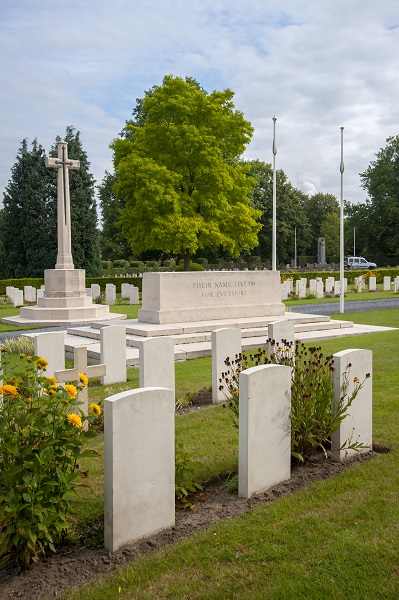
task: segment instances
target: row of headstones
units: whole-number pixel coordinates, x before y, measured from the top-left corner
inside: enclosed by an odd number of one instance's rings
[[[322,278],[309,279],[309,290],[307,290],[308,278],[302,278],[295,281],[295,294],[300,298],[305,298],[308,291],[315,294],[319,298],[323,297],[324,293],[329,294],[340,295],[341,287],[340,281],[333,277],[329,277],[323,282]],[[281,283],[281,299],[284,300],[288,299],[289,295],[293,293],[294,289],[294,283],[292,279],[288,279]],[[392,283],[390,276],[384,276],[383,281],[383,287],[384,291],[390,291],[393,283],[395,293],[399,292],[399,276],[395,277]],[[361,292],[366,290],[366,279],[362,276],[354,278],[354,286],[357,292]],[[368,291],[377,291],[377,282],[375,276],[370,276],[368,280]],[[344,278],[344,291],[346,294],[348,287],[348,280]]]
[[[24,290],[11,286],[6,286],[6,295],[12,299],[14,307],[21,306],[25,303],[23,301],[35,303],[40,298],[44,296],[45,285],[43,285],[39,290],[32,286],[24,286]],[[121,297],[129,299],[131,305],[139,304],[139,288],[133,285],[126,283],[121,283]],[[113,284],[106,284],[105,294],[106,304],[110,305],[114,305],[116,301],[116,286]],[[100,285],[96,284],[92,284],[90,288],[86,288],[86,294],[95,299],[99,298],[101,295]]]
[[[300,298],[305,298],[308,292],[315,294],[319,298],[323,297],[324,293],[329,294],[339,295],[341,287],[340,282],[333,277],[328,277],[324,283],[322,277],[317,277],[317,278],[309,280],[309,289],[307,289],[308,279],[306,278],[301,278],[295,281],[295,294]],[[288,299],[289,295],[294,292],[294,282],[292,279],[288,279],[281,283],[281,299],[284,300]],[[346,293],[348,284],[347,278],[344,278],[344,290]]]
[[[131,284],[125,283],[121,283],[121,298],[128,299],[131,305],[135,305],[139,304],[139,288]],[[105,301],[106,305],[114,305],[116,302],[116,285],[108,283],[110,284],[106,284],[105,293]],[[92,284],[91,287],[86,289],[87,294],[91,296],[94,300],[101,296],[101,292],[99,284]]]
[[[23,301],[35,303],[37,299],[44,296],[44,285],[39,289],[34,288],[36,287],[30,286],[24,286],[23,290],[12,286],[6,286],[6,294],[13,302],[14,307],[21,306],[25,303]]]
[[[175,517],[174,474],[175,467],[174,440],[174,395],[172,390],[164,387],[146,387],[128,391],[106,398],[104,404],[104,425],[105,547],[112,552],[126,544],[174,525]],[[248,498],[290,478],[291,460],[290,414],[291,406],[291,367],[278,365],[263,365],[240,372],[239,425],[239,476],[238,493],[240,497]],[[372,446],[372,379],[365,376],[372,371],[372,353],[367,350],[348,350],[334,354],[334,401],[338,403],[342,392],[342,379],[350,364],[352,370],[364,383],[347,416],[332,437],[332,454],[338,461],[345,457],[346,451],[341,449],[346,440],[351,439],[361,443],[365,452]],[[354,384],[346,391],[351,394]],[[354,452],[348,449],[348,455]]]
[[[105,425],[105,547],[113,552],[121,546],[174,524],[174,420],[175,404],[174,381],[174,343],[172,338],[161,337],[144,340],[140,349],[140,388],[111,396],[104,403]],[[240,374],[239,496],[249,497],[290,477],[290,413],[291,368],[278,365],[268,365],[247,370]],[[371,448],[371,428],[372,398],[371,378],[366,380],[364,386],[352,407],[350,417],[344,420],[333,438],[333,450],[337,459],[343,458],[342,443],[350,437]],[[219,378],[226,369],[225,358],[241,353],[241,333],[239,329],[221,329],[212,332],[212,382],[214,402],[224,401],[225,397],[219,389]],[[350,362],[354,373],[362,380],[366,373],[371,373],[371,352],[366,350],[349,350],[334,355],[335,398],[340,398],[343,374]],[[88,377],[99,376],[107,383],[107,365],[87,366],[87,347],[77,347],[75,351],[74,369],[53,371],[58,381],[70,381],[78,378],[78,372],[84,372]],[[293,322],[281,321],[269,325],[268,340],[293,340]],[[125,342],[123,326],[102,327],[102,344],[115,356],[116,334]],[[43,355],[51,348],[42,346],[46,340],[59,336],[58,332],[38,335],[35,339],[35,353]],[[81,398],[87,411],[88,399],[85,387],[86,398]],[[265,395],[265,390],[273,390],[273,394]],[[126,456],[131,457],[127,464]]]

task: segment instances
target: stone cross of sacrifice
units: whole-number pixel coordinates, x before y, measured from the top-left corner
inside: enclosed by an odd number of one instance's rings
[[[74,368],[57,371],[53,374],[57,381],[57,382],[78,381],[79,379],[79,373],[85,374],[88,378],[102,376],[106,375],[106,365],[103,364],[87,366],[87,346],[79,346],[74,348]],[[79,399],[82,404],[78,406],[86,415],[88,412],[89,405],[88,402],[88,388],[86,387],[79,393]]]
[[[58,247],[57,261],[54,269],[74,269],[71,246],[70,200],[69,185],[69,169],[76,170],[80,169],[80,160],[68,160],[68,145],[66,141],[61,140],[57,142],[58,154],[58,158],[46,158],[46,167],[58,168],[57,189],[57,225]]]

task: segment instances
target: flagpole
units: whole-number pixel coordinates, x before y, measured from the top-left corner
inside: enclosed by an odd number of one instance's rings
[[[343,204],[344,171],[343,148],[343,135],[344,127],[341,127],[341,160],[340,164],[341,182],[340,214],[340,314],[344,314],[344,217]]]
[[[273,196],[272,219],[272,270],[275,271],[277,270],[276,265],[276,156],[277,152],[276,145],[276,118],[274,115],[273,119],[273,149],[272,147],[273,155]]]

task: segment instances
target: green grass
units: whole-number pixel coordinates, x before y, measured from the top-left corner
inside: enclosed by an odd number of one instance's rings
[[[63,596],[67,600],[89,600],[159,598],[221,599],[228,598],[318,600],[325,597],[338,600],[350,598],[354,600],[395,599],[399,598],[399,570],[398,565],[399,537],[399,354],[399,330],[330,340],[320,344],[324,353],[333,353],[346,348],[367,348],[373,350],[373,442],[388,444],[392,451],[290,496],[265,504],[239,518],[218,522],[208,531],[139,559],[129,566],[114,572],[102,580],[82,587]],[[213,407],[176,418],[176,435],[185,445],[194,459],[202,462],[196,473],[199,478],[234,469],[237,461],[237,437],[229,421],[226,410],[221,407]],[[196,388],[208,385],[210,365],[205,358],[175,365],[181,369],[179,377],[196,378]],[[356,313],[347,317],[352,320],[383,325],[399,324],[399,311],[378,311],[374,313]],[[89,510],[95,502],[101,507],[101,494],[97,488],[102,476],[97,462],[96,498],[87,496]]]

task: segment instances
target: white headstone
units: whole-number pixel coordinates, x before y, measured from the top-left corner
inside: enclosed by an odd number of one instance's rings
[[[291,446],[290,423],[291,393],[291,367],[279,365],[264,365],[248,369],[240,374],[239,425],[239,483],[238,496],[247,498],[270,487],[290,478],[291,466]],[[265,394],[265,390],[272,390],[272,393]]]
[[[24,286],[24,297],[26,302],[31,302],[35,303],[36,301],[36,288],[32,286]]]
[[[121,297],[125,299],[129,298],[129,292],[130,284],[128,283],[122,283],[121,286]]]
[[[316,282],[316,294],[317,298],[323,298],[324,294],[324,285],[322,280]]]
[[[101,379],[102,385],[106,384],[117,383],[126,381],[126,328],[122,326],[112,325],[113,326],[103,327],[100,330],[100,362],[106,366],[106,372]]]
[[[268,344],[269,356],[277,351],[282,345],[283,340],[290,343],[294,344],[294,326],[293,321],[289,320],[283,320],[281,321],[276,321],[268,324]]]
[[[297,294],[299,298],[305,298],[306,296],[306,282],[302,281],[304,280],[301,280],[297,281],[297,287],[296,285],[297,290]]]
[[[42,289],[37,289],[37,295],[36,293],[37,299],[38,300],[40,299],[38,298],[43,298],[44,296],[44,290]]]
[[[6,289],[6,294],[13,302],[14,300],[14,293],[17,288],[16,288],[12,286],[7,286]]]
[[[325,285],[325,289],[326,293],[330,294],[333,292],[335,279],[333,278],[335,277],[328,277],[326,280]]]
[[[65,369],[65,337],[64,332],[44,332],[42,333],[35,334],[34,341],[34,349],[35,355],[44,357],[49,362],[45,372],[46,376],[54,376],[55,372]]]
[[[55,372],[54,375],[59,382],[78,381],[79,379],[79,374],[85,374],[89,379],[93,377],[101,377],[105,375],[106,367],[102,364],[89,366],[87,363],[87,346],[79,346],[74,348],[74,367],[71,369],[63,369]],[[88,388],[84,387],[79,394],[79,401],[82,404],[77,407],[86,414],[88,413],[89,403]]]
[[[91,284],[92,296],[93,299],[97,299],[101,294],[100,284]]]
[[[342,421],[338,430],[332,434],[332,453],[333,457],[340,460],[348,456],[356,455],[358,451],[340,449],[347,441],[358,442],[365,446],[362,452],[371,451],[372,443],[372,352],[368,350],[351,349],[339,352],[333,355],[334,375],[334,390],[333,409],[337,406],[343,393],[342,389],[344,374],[347,373],[348,383],[346,402],[353,393],[355,386],[363,385],[348,411],[348,416]]]
[[[220,390],[221,383],[220,382],[221,374],[229,370],[225,363],[227,357],[231,361],[236,360],[241,353],[241,330],[237,328],[224,328],[212,331],[211,336],[212,360],[212,402],[215,404],[221,402],[226,401],[226,395],[227,389]]]
[[[309,292],[312,293],[316,294],[316,288],[317,280],[315,279],[310,279],[309,282]]]
[[[386,291],[390,291],[391,289],[391,277],[389,276],[384,276],[383,281],[383,290]]]
[[[138,305],[139,303],[139,288],[133,285],[129,285],[128,296],[130,301],[130,305]]]
[[[14,295],[13,299],[14,307],[24,306],[23,305],[24,302],[23,291],[19,289],[14,289]]]
[[[124,545],[174,525],[175,519],[175,466],[174,462],[175,446],[174,438],[175,416],[175,405],[174,392],[161,388],[147,388],[127,391],[104,399],[104,528],[105,548],[112,552]]]
[[[152,337],[139,342],[139,383],[140,387],[166,387],[175,393],[174,349],[174,342],[173,338],[167,337]]]
[[[336,296],[340,295],[341,289],[341,285],[340,281],[335,281],[334,284],[334,295]]]
[[[116,286],[113,284],[106,284],[105,294],[106,296],[106,305],[114,305],[116,301]]]
[[[376,281],[376,277],[374,276],[370,276],[369,279],[369,291],[375,291],[377,288]]]
[[[283,301],[288,299],[289,290],[289,286],[286,281],[281,284],[281,300]]]

